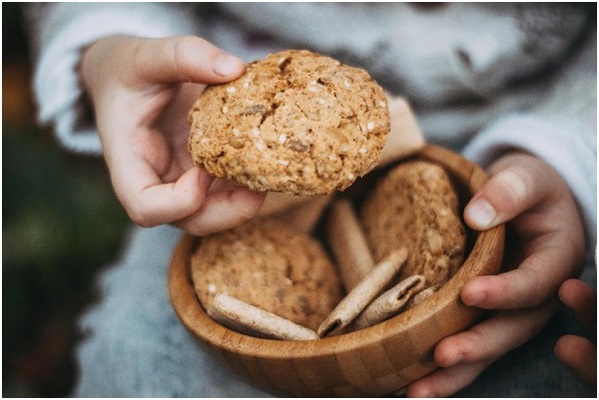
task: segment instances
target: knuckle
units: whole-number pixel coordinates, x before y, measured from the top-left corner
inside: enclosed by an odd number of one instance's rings
[[[519,267],[517,271],[518,279],[512,274],[499,275],[496,284],[496,293],[497,299],[494,301],[498,304],[503,304],[503,308],[511,309],[532,307],[537,305],[547,299],[547,282],[545,282],[538,272],[524,265]]]
[[[468,360],[472,361],[475,356],[480,350],[483,345],[485,345],[486,341],[485,337],[487,336],[485,331],[479,327],[475,325],[471,330],[467,332],[463,339],[461,352]]]
[[[142,227],[147,228],[154,226],[151,222],[146,212],[144,212],[139,202],[134,202],[125,207],[128,215],[132,222]]]
[[[146,58],[146,54],[153,51],[149,47],[153,44],[149,41],[141,40],[137,40],[130,43],[130,47],[127,52],[131,55],[131,59],[133,63],[133,67],[138,70],[144,67],[147,62]]]
[[[258,210],[258,208],[253,206],[247,206],[239,208],[238,219],[239,224],[242,224],[249,221],[250,220],[257,214]]]
[[[508,201],[511,203],[520,203],[525,202],[529,194],[529,189],[535,183],[530,181],[530,176],[524,171],[520,169],[515,169],[511,170],[505,170],[496,176],[497,189],[504,201]]]
[[[211,45],[205,40],[201,38],[192,36],[182,36],[173,39],[170,43],[170,49],[169,51],[173,67],[180,81],[188,81],[189,77],[193,75],[198,66],[193,60],[193,55],[202,52],[207,52],[211,51]]]
[[[556,274],[549,272],[555,269],[555,259],[560,256],[556,255],[563,250],[558,248],[550,249],[546,248],[529,256],[518,269],[522,277],[521,284],[527,290],[523,290],[522,299],[527,301],[525,306],[536,306],[546,301],[557,288],[562,278],[561,274]]]
[[[244,202],[242,206],[240,207],[239,212],[240,219],[244,222],[248,221],[255,217],[259,212],[264,201],[264,196],[259,197],[257,196],[251,198],[251,201]]]
[[[184,77],[186,76],[185,69],[186,63],[185,59],[186,55],[186,41],[184,37],[178,40],[171,42],[170,56],[171,54],[173,68],[176,72],[176,76],[177,76],[179,80],[185,80]]]

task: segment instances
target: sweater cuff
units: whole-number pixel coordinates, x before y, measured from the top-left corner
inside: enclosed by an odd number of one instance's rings
[[[562,177],[568,185],[577,203],[585,229],[587,241],[587,247],[590,252],[595,252],[597,234],[596,215],[597,194],[596,133],[588,126],[576,123],[571,120],[566,121],[558,118],[541,118],[531,115],[522,114],[506,117],[499,120],[480,133],[464,150],[464,155],[481,166],[486,167],[506,152],[518,148],[533,154],[552,166]]]
[[[98,39],[112,35],[125,35],[154,38],[194,33],[193,26],[189,18],[181,13],[164,10],[151,6],[126,10],[117,4],[108,10],[96,10],[86,12],[70,20],[57,30],[54,36],[48,41],[41,54],[35,71],[33,83],[36,100],[38,104],[38,119],[43,124],[53,123],[56,136],[64,147],[75,152],[93,154],[101,154],[101,144],[92,118],[84,112],[87,105],[77,72],[80,60],[81,50]]]

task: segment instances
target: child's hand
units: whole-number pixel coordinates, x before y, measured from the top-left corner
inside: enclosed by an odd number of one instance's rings
[[[592,387],[596,387],[597,381],[597,352],[596,345],[592,344],[588,339],[578,336],[572,335],[565,335],[558,340],[555,347],[555,351],[558,358],[566,365],[571,368],[576,377],[581,381]],[[571,279],[564,282],[559,289],[559,296],[563,303],[571,309],[578,320],[590,331],[596,334],[597,310],[597,298],[596,293],[590,286],[579,280],[575,279]]]
[[[145,227],[172,223],[191,233],[199,235],[230,228],[254,216],[264,200],[264,196],[211,177],[203,170],[193,165],[187,146],[188,131],[187,114],[192,105],[207,84],[226,82],[234,79],[243,73],[245,64],[239,59],[227,54],[204,40],[196,37],[176,37],[164,39],[143,39],[127,37],[109,37],[92,44],[84,53],[80,70],[82,79],[93,105],[97,126],[115,193],[133,221]]]
[[[466,305],[501,311],[468,330],[443,339],[435,348],[434,359],[441,368],[410,385],[406,394],[413,396],[447,396],[467,386],[491,363],[509,351],[528,341],[546,324],[558,305],[555,294],[563,281],[580,273],[585,253],[585,245],[583,228],[576,206],[567,186],[556,171],[539,159],[529,154],[516,152],[507,154],[490,167],[492,177],[467,205],[464,212],[465,222],[474,229],[483,230],[508,221],[518,243],[519,258],[500,275],[475,277],[465,284],[461,292],[461,299]]]

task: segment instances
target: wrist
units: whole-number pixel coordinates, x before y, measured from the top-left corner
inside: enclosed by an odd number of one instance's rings
[[[102,46],[102,41],[106,39],[99,39],[81,50],[81,55],[77,70],[79,80],[84,94],[91,104],[93,104],[93,98],[94,88],[97,84],[98,79],[97,64],[96,59],[98,59],[96,54]]]

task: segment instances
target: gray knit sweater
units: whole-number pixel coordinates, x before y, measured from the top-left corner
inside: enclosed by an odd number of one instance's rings
[[[113,5],[93,3],[39,5],[31,8],[30,16],[38,63],[34,83],[40,121],[53,124],[58,137],[67,148],[82,152],[100,152],[100,144],[92,122],[81,113],[84,97],[75,72],[81,48],[100,37],[112,34],[126,34],[151,37],[185,34],[202,35],[221,47],[250,61],[282,47],[304,47],[325,53],[365,68],[390,92],[407,98],[415,108],[420,125],[428,141],[454,146],[470,142],[466,155],[485,165],[504,147],[521,147],[543,158],[562,173],[569,183],[583,212],[590,246],[594,247],[596,221],[596,29],[590,18],[592,7],[557,4],[463,4],[425,5],[394,3],[375,4],[303,3],[225,3],[213,5],[128,3]]]
[[[466,156],[485,166],[507,149],[517,147],[538,155],[560,172],[571,188],[583,216],[590,256],[594,254],[596,243],[596,56],[596,5],[452,3],[437,4],[367,3],[217,3],[205,5],[168,3],[62,3],[31,6],[29,14],[36,58],[34,85],[41,123],[52,125],[61,144],[71,151],[100,154],[101,146],[91,118],[82,112],[86,99],[76,74],[81,49],[99,38],[114,34],[157,37],[185,34],[200,35],[228,51],[249,61],[281,48],[309,48],[367,69],[390,93],[405,97],[413,106],[427,141],[462,149]],[[263,395],[228,377],[194,345],[172,312],[164,284],[168,258],[180,233],[167,226],[150,229],[134,229],[121,258],[100,278],[103,300],[82,319],[82,329],[89,334],[77,353],[81,370],[77,396],[256,396]],[[574,383],[547,375],[539,387],[531,385],[531,369],[519,373],[524,382],[469,395],[553,396],[584,395]],[[521,363],[522,368],[549,368],[545,361],[536,365],[532,354],[533,364]]]

